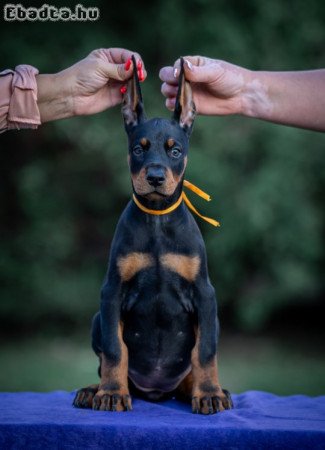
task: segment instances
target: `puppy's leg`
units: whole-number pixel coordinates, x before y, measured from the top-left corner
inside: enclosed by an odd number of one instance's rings
[[[191,358],[192,370],[191,374],[192,380],[192,409],[193,413],[212,414],[227,409],[231,409],[233,406],[229,392],[221,389],[218,374],[216,350],[219,330],[216,307],[216,300],[214,290],[210,284],[205,282],[198,282],[196,289],[198,320],[198,325],[196,331],[196,338],[195,345],[192,351]]]
[[[120,317],[120,287],[121,289],[120,279],[116,277],[116,272],[112,270],[113,274],[109,276],[102,290],[99,324],[100,336],[100,345],[96,345],[96,340],[99,334],[93,333],[93,348],[100,358],[101,363],[100,368],[101,381],[97,392],[93,399],[92,405],[95,410],[118,411],[127,411],[132,409],[131,400],[128,387],[128,351],[123,339],[123,324]]]
[[[98,390],[99,384],[95,384],[88,386],[77,391],[76,395],[73,402],[73,406],[80,408],[92,408],[93,399],[96,394]]]
[[[93,399],[97,392],[100,384],[94,384],[89,386],[88,386],[77,391],[75,398],[73,402],[73,406],[81,408],[92,408]],[[101,353],[101,340],[100,317],[100,313],[97,313],[94,317],[92,323],[92,347],[95,353],[98,355]],[[101,362],[98,371],[100,377],[100,372]]]
[[[193,379],[192,396],[192,413],[213,414],[228,409],[232,409],[233,405],[231,397],[228,391],[222,389],[219,381],[217,365],[217,358],[215,355],[207,364],[202,365],[199,360],[199,353],[198,348],[194,347],[192,358],[192,375]]]
[[[120,350],[120,358],[116,361],[112,361],[103,351],[100,355],[101,363],[100,369],[101,375],[101,381],[97,392],[93,400],[93,409],[111,411],[127,411],[132,409],[131,398],[129,394],[128,383],[128,351],[122,337],[123,331],[123,324],[119,321],[118,328],[118,339]]]
[[[123,324],[117,321],[117,328],[116,333],[112,333],[111,339],[111,343],[106,340],[103,346],[103,342],[101,320],[101,314],[97,313],[93,319],[92,328],[92,347],[95,353],[99,356],[100,364],[98,369],[98,373],[101,379],[100,384],[92,385],[79,390],[74,400],[73,405],[81,408],[89,408],[112,411],[132,410],[131,399],[129,394],[127,378],[128,364],[128,359],[127,348],[122,338],[123,330]],[[109,327],[112,332],[114,323],[113,320]],[[112,318],[114,314],[110,314],[108,317]]]
[[[195,394],[193,395],[194,391],[193,372],[191,371],[180,384],[177,389],[175,394],[177,399],[185,402],[192,403],[192,409],[194,413],[208,414],[218,412],[227,409],[232,409],[233,405],[230,394],[227,390],[221,389],[220,384],[215,384],[216,388],[213,388],[213,394],[217,394],[211,397],[211,392],[209,392],[205,389],[195,389]]]

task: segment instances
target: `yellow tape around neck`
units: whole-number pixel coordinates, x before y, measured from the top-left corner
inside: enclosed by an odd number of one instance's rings
[[[154,210],[147,208],[141,204],[134,194],[133,195],[133,199],[137,206],[144,212],[154,215],[164,215],[169,213],[173,211],[179,206],[183,199],[182,198],[182,194],[179,198],[173,205],[166,209],[162,210]]]
[[[173,205],[166,209],[162,210],[154,210],[147,208],[141,204],[133,193],[133,199],[136,205],[144,212],[154,215],[164,215],[169,213],[173,211],[180,205],[183,200],[191,211],[192,211],[201,218],[216,227],[221,226],[219,222],[211,218],[201,215],[193,205],[187,196],[183,190],[182,193],[177,201]],[[192,191],[207,201],[211,200],[210,196],[196,186],[184,179],[183,186]]]

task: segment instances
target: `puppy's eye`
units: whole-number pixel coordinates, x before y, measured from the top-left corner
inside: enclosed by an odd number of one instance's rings
[[[134,155],[139,156],[143,154],[143,150],[141,146],[138,146],[134,147],[132,151]]]
[[[170,153],[170,155],[174,158],[179,158],[181,155],[182,154],[180,149],[176,147],[175,147],[171,149],[169,153]]]

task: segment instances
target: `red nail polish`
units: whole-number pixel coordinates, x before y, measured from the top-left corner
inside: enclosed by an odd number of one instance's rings
[[[137,68],[138,70],[142,69],[142,62],[140,59],[137,63]]]
[[[125,94],[127,91],[127,87],[126,86],[122,86],[120,89],[121,94]]]
[[[129,70],[131,66],[132,60],[129,58],[126,62],[124,66],[126,71],[127,71]]]
[[[138,75],[139,79],[140,82],[144,81],[144,75],[142,69],[138,71]]]

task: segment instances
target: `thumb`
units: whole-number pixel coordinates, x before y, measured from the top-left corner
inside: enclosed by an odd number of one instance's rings
[[[102,68],[104,72],[106,77],[109,79],[114,79],[120,81],[124,81],[130,79],[133,73],[133,63],[129,64],[125,63],[121,64],[116,64],[108,62],[103,62],[103,64]],[[143,81],[146,77],[147,73],[144,67],[142,65],[142,74],[143,78],[139,81]]]
[[[132,75],[133,71],[131,68],[128,70],[125,69],[125,65],[123,64],[116,64],[108,62],[103,62],[101,68],[107,78],[116,80],[121,81],[127,80]]]
[[[219,62],[215,61],[201,66],[193,65],[189,60],[185,59],[184,62],[185,62],[184,66],[185,78],[189,81],[193,82],[210,83],[217,80],[223,74],[224,70]]]

